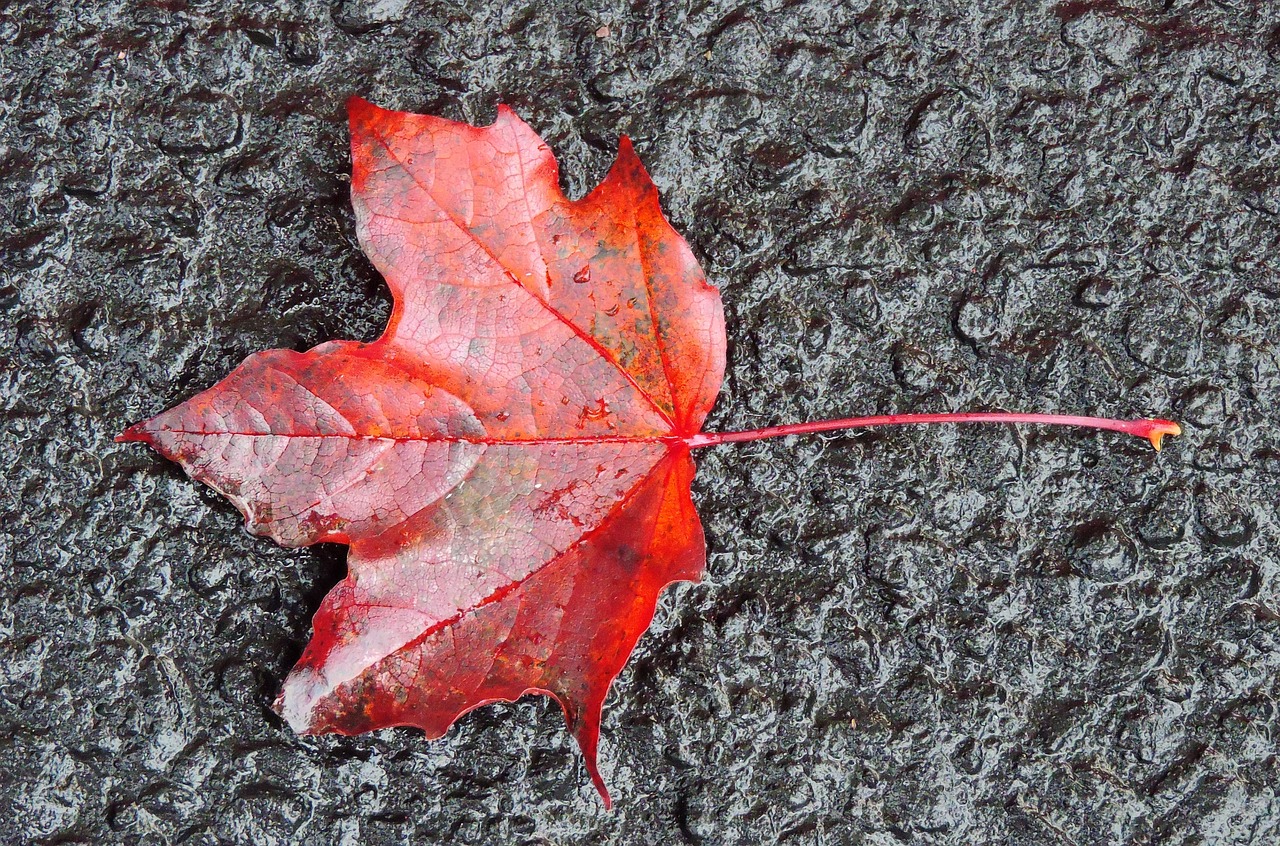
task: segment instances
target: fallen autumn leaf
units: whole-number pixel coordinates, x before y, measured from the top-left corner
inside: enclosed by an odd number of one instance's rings
[[[586,198],[570,202],[560,193],[555,157],[537,135],[504,105],[488,128],[384,109],[353,97],[349,104],[352,140],[352,197],[361,245],[394,293],[393,313],[383,337],[371,343],[330,341],[304,353],[276,349],[252,355],[217,386],[122,433],[116,440],[145,442],[230,499],[245,516],[248,529],[290,547],[333,541],[350,545],[348,576],[325,597],[314,619],[314,635],[275,703],[296,732],[353,734],[390,726],[415,726],[439,738],[459,716],[481,705],[541,692],[558,700],[607,807],[610,800],[597,766],[600,714],[610,685],[651,620],[658,596],[674,580],[699,580],[705,564],[703,532],[690,495],[693,448],[766,437],[877,425],[949,422],[1057,423],[1115,430],[1152,440],[1180,432],[1170,421],[995,413],[895,415],[793,424],[743,432],[701,433],[723,378],[726,342],[720,298],[660,209],[656,189],[625,136],[610,174]]]

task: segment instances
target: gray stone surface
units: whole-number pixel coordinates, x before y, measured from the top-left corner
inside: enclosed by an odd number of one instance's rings
[[[1280,619],[1277,504],[1280,305],[1280,17],[1274,4],[1205,1],[732,3],[417,2],[17,2],[0,8],[0,509],[0,843],[169,844],[1271,844],[1280,839],[1276,749]],[[309,616],[344,567],[341,547],[286,551],[244,533],[234,509],[145,448],[111,443],[116,431],[213,383],[253,350],[375,336],[389,311],[387,293],[353,241],[343,101],[356,92],[382,105],[488,123],[499,100],[512,104],[557,150],[567,192],[581,195],[605,172],[619,133],[631,133],[662,191],[666,208],[725,295],[730,371],[710,428],[725,429],[856,413],[988,408],[1180,417],[1189,431],[1160,454],[1122,436],[1000,427],[874,432],[717,448],[703,455],[696,493],[712,547],[706,583],[672,589],[606,707],[602,762],[618,807],[604,813],[554,706],[538,698],[474,712],[436,743],[404,729],[351,739],[294,737],[267,706],[308,635]]]

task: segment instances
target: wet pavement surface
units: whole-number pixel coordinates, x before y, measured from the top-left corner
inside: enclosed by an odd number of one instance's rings
[[[1279,840],[1277,678],[1280,667],[1280,437],[1271,419],[1280,395],[1280,11],[1248,2],[852,3],[671,3],[181,2],[77,4],[18,1],[0,7],[0,479],[0,842],[46,844],[1265,844]],[[711,546],[706,582],[671,589],[606,706],[601,764],[618,804],[604,812],[555,705],[542,698],[475,711],[438,742],[404,729],[355,738],[296,738],[269,708],[323,594],[343,574],[343,547],[288,551],[246,534],[233,507],[142,446],[112,443],[115,432],[214,383],[251,351],[378,335],[390,299],[354,241],[343,103],[353,93],[387,106],[488,124],[499,101],[511,104],[555,149],[571,197],[595,185],[628,132],[662,192],[665,209],[725,296],[730,370],[710,430],[864,413],[993,409],[1176,418],[1187,428],[1159,454],[1125,436],[1023,427],[874,431],[715,448],[702,454],[695,492]]]

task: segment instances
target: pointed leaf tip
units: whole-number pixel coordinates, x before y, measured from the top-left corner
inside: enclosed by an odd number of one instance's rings
[[[153,435],[146,427],[147,421],[143,421],[130,426],[114,437],[114,442],[120,443],[129,442],[141,442],[149,444],[153,443]]]
[[[556,694],[552,694],[560,703],[565,714],[568,727],[578,743],[588,774],[600,797],[606,810],[611,809],[612,803],[607,786],[599,770],[598,759],[600,728],[603,706],[603,695],[597,695],[582,704],[567,700]],[[604,687],[607,692],[608,683]]]
[[[611,810],[612,806],[612,802],[610,794],[604,780],[599,771],[596,756],[592,755],[585,760],[587,770],[592,782],[601,798],[605,810]]]
[[[346,108],[349,115],[353,116],[358,113],[371,110],[377,108],[372,103],[358,95],[352,95],[346,101]]]

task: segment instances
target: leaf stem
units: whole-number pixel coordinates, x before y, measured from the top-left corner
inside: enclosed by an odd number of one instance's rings
[[[1176,436],[1182,433],[1178,423],[1161,419],[1119,420],[1095,417],[1049,414],[990,412],[919,414],[896,414],[837,419],[775,426],[745,431],[701,433],[684,439],[690,449],[736,442],[750,441],[774,437],[824,432],[876,426],[952,423],[1021,423],[1063,425],[1114,431],[1141,437],[1150,441],[1155,450],[1160,451],[1162,438],[1166,435]]]

